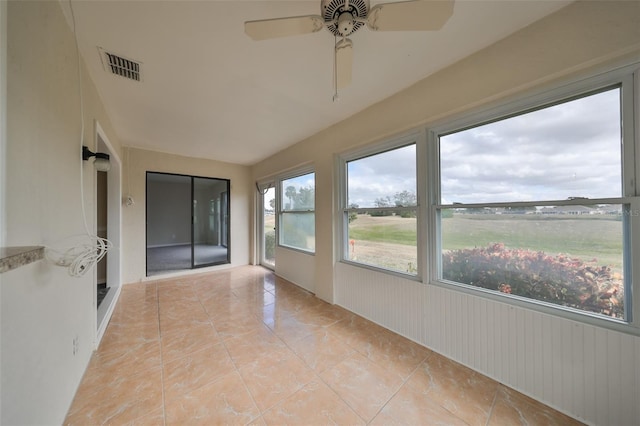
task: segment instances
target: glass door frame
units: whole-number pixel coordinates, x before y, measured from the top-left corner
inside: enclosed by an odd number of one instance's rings
[[[149,241],[148,229],[149,223],[149,212],[148,204],[149,182],[149,174],[185,177],[190,179],[190,195],[191,199],[190,206],[190,237],[191,265],[189,269],[179,269],[186,271],[201,268],[231,263],[231,244],[230,240],[231,234],[230,230],[231,224],[231,217],[230,212],[231,204],[230,200],[231,196],[231,183],[230,179],[202,176],[198,176],[174,173],[151,171],[147,170],[145,174],[145,276],[149,277],[148,247]],[[200,263],[196,264],[195,251],[196,240],[195,235],[195,228],[196,214],[195,207],[196,203],[195,184],[196,179],[201,179],[221,181],[226,183],[226,189],[220,194],[225,194],[226,200],[225,211],[220,212],[222,225],[227,227],[225,233],[226,239],[224,247],[227,249],[226,261],[215,261],[208,263]]]
[[[258,249],[257,258],[260,265],[272,270],[275,270],[275,258],[278,234],[277,230],[278,226],[277,213],[277,204],[275,207],[273,212],[274,220],[274,256],[274,263],[268,261],[266,256],[265,209],[266,211],[265,196],[270,190],[274,190],[274,198],[276,203],[278,202],[276,180],[269,180],[257,184],[257,201],[258,223],[256,235]]]

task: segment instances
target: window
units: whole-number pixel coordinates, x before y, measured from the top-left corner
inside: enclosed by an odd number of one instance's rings
[[[631,217],[637,215],[634,182],[633,124],[623,129],[625,109],[631,106],[630,86],[619,82],[591,92],[573,93],[516,115],[488,116],[482,121],[435,132],[432,167],[439,171],[432,193],[432,215],[437,231],[432,265],[438,280],[522,300],[532,300],[550,306],[559,306],[604,318],[630,322],[631,315]]]
[[[315,173],[309,173],[281,180],[280,185],[280,208],[279,212],[280,226],[279,245],[309,252],[315,252]]]
[[[343,250],[343,260],[411,275],[418,275],[417,225],[418,209],[416,179],[416,146],[415,142],[408,145],[344,159],[343,166],[346,174],[343,207],[343,218],[345,234],[345,246]]]

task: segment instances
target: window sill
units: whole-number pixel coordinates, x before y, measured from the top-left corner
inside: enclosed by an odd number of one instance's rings
[[[24,246],[20,247],[0,247],[0,274],[29,264],[35,262],[44,258],[44,247],[40,246]]]
[[[285,249],[303,254],[309,255],[311,256],[315,256],[315,251],[310,251],[294,247],[278,244],[277,247],[281,249]]]

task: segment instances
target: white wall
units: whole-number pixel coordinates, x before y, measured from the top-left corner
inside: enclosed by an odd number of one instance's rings
[[[336,190],[334,155],[423,126],[515,96],[519,96],[603,69],[640,59],[640,6],[639,2],[579,1],[430,76],[401,92],[253,166],[254,178],[270,176],[299,164],[312,161],[316,176],[316,246],[314,283],[315,293],[321,298],[341,305],[471,367],[589,423],[618,425],[637,424],[640,417],[640,338],[502,304],[471,295],[435,287],[339,263],[337,257],[335,196]]]
[[[231,266],[245,265],[249,263],[249,248],[251,220],[250,211],[255,188],[251,180],[250,167],[210,160],[179,156],[133,148],[128,148],[129,153],[125,158],[123,187],[127,189],[135,201],[134,206],[123,207],[123,257],[124,261],[123,282],[128,283],[138,282],[145,279],[145,177],[147,171],[171,173],[226,179],[231,180],[231,201],[230,232]],[[199,269],[199,272],[227,267],[224,265]]]
[[[81,154],[80,145],[80,117],[75,47],[71,31],[64,18],[58,2],[44,1],[40,2],[8,2],[7,73],[7,124],[6,163],[8,180],[4,183],[6,194],[6,218],[2,229],[7,245],[57,245],[62,239],[85,232],[81,214],[80,181]],[[1,391],[0,400],[2,424],[61,424],[92,353],[96,331],[96,314],[92,273],[80,279],[70,277],[65,269],[40,261],[31,265],[2,274],[0,332],[2,358],[0,368]],[[118,152],[120,147],[95,89],[83,65],[83,83],[85,114],[85,128],[84,139],[90,148],[94,148],[94,119],[98,119]],[[94,168],[86,161],[84,165],[87,214],[90,228],[95,229]],[[73,355],[73,339],[77,336],[79,340],[79,353]]]

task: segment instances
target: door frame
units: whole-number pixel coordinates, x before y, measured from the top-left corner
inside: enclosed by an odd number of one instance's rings
[[[231,234],[231,179],[206,176],[200,176],[185,174],[148,170],[145,173],[145,278],[152,277],[149,274],[148,253],[149,243],[149,234],[148,227],[150,210],[148,206],[149,182],[149,175],[154,174],[185,177],[190,179],[190,195],[191,199],[190,206],[190,234],[191,264],[190,268],[180,270],[183,271],[192,271],[196,269],[225,265],[229,265],[232,263],[231,256],[231,244],[230,240]],[[226,192],[228,195],[228,201],[225,213],[228,219],[227,223],[228,227],[227,232],[227,254],[226,261],[222,262],[215,262],[195,265],[195,233],[194,222],[195,212],[194,208],[195,192],[195,179],[219,180],[226,183]]]
[[[96,306],[95,326],[96,332],[95,346],[96,350],[106,329],[120,294],[122,283],[122,253],[120,249],[122,240],[122,192],[121,188],[122,178],[122,162],[118,154],[98,121],[94,119],[94,145],[97,152],[105,152],[109,154],[111,167],[107,174],[107,236],[113,245],[107,256],[107,286],[112,288],[99,308]],[[97,171],[94,170],[94,218],[97,213]],[[94,268],[93,283],[93,303],[96,304],[97,296],[97,268]],[[97,222],[94,230],[97,234]]]
[[[258,264],[272,270],[275,270],[275,260],[277,241],[275,242],[274,249],[274,264],[270,263],[266,260],[265,233],[265,225],[264,214],[265,210],[264,197],[269,189],[273,188],[275,192],[274,196],[277,204],[277,189],[275,179],[258,182],[257,185],[257,200],[256,204],[258,207],[257,229],[256,236],[258,252],[257,254],[258,260]],[[274,228],[276,241],[278,237],[278,229],[277,208],[274,208]]]

